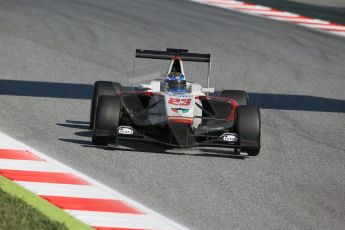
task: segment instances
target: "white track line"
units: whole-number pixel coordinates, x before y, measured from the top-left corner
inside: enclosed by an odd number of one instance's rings
[[[31,191],[32,191],[39,195],[50,196],[61,196],[70,197],[87,198],[110,199],[118,199],[120,198],[106,192],[99,187],[91,185],[81,185],[59,184],[52,183],[30,182],[25,182],[21,181],[17,183]]]
[[[322,20],[316,19],[311,19],[299,17],[295,18],[291,18],[275,16],[271,16],[267,18],[284,21],[291,22],[307,23],[314,24],[312,23],[319,24],[330,24],[330,22]]]
[[[21,160],[17,160],[1,159],[0,162],[0,169],[15,170],[35,171],[40,172],[40,171],[49,172],[58,172],[65,173],[70,171],[65,167],[62,167],[58,165],[49,162],[41,161]]]
[[[340,36],[344,36],[345,38],[345,32],[335,31],[329,31],[329,32]]]
[[[243,2],[231,0],[212,0],[214,1],[209,1],[207,2],[212,2],[214,4],[223,4],[221,3],[230,4],[234,4],[241,5],[245,3]],[[202,3],[205,1],[203,0],[195,0],[195,2],[199,2]]]
[[[299,25],[301,25],[312,28],[323,29],[331,30],[336,31],[345,31],[345,26],[333,25],[320,25],[310,24],[302,23]]]
[[[215,3],[217,4],[213,4],[213,5],[225,8],[232,8],[237,9],[241,10],[239,9],[254,10],[271,10],[271,8],[270,7],[260,6],[243,5],[241,4],[231,4],[219,3]]]
[[[248,14],[258,15],[267,16],[277,16],[294,17],[298,17],[299,15],[293,13],[285,12],[268,11],[249,10],[241,10],[239,11],[244,12]]]
[[[153,229],[160,229],[163,223],[153,217],[146,215],[136,215],[130,214],[99,212],[82,211],[72,210],[65,210],[70,214],[87,223],[92,226],[99,226],[101,225],[105,227],[109,226],[110,227],[114,226],[118,228]],[[175,228],[163,228],[166,230],[172,230]]]

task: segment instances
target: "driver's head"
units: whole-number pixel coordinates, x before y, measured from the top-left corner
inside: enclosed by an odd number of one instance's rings
[[[169,93],[170,92],[177,93],[181,94],[186,93],[186,82],[185,77],[182,73],[178,72],[172,72],[168,74],[167,73],[166,82],[166,87]]]

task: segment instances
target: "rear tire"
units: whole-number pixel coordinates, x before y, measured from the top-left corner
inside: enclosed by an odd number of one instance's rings
[[[248,95],[245,91],[239,90],[223,90],[220,95],[222,97],[229,98],[234,100],[240,105],[247,105],[248,103]]]
[[[95,114],[95,110],[96,110],[99,98],[102,95],[114,95],[120,92],[121,92],[121,84],[117,83],[118,82],[102,81],[96,81],[94,85],[90,111],[90,129],[94,128],[93,127],[94,118]]]
[[[93,129],[92,142],[97,145],[106,145],[110,142],[116,142],[117,134],[118,130],[117,130],[120,122],[121,112],[121,97],[117,96],[113,96],[101,95],[98,100],[98,105],[95,112],[94,123]]]
[[[259,109],[255,106],[248,105],[246,106],[238,106],[236,112],[236,128],[240,139],[241,151],[246,152],[251,156],[255,156],[259,154],[261,145],[260,143],[261,133],[261,128],[260,113]]]

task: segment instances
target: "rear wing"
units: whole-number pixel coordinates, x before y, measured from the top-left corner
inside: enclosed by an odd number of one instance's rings
[[[203,62],[208,63],[207,82],[207,88],[209,88],[210,79],[211,61],[211,54],[189,53],[190,52],[186,49],[181,49],[167,48],[166,51],[152,50],[136,49],[136,54],[135,54],[133,70],[133,74],[134,76],[135,66],[135,58],[159,59],[170,60],[171,60],[176,57],[180,58],[182,61],[199,62]],[[132,80],[132,89],[134,85]]]
[[[136,49],[136,53],[135,57],[138,58],[159,59],[171,60],[173,58],[177,56],[183,61],[199,62],[203,62],[210,63],[211,61],[211,56],[210,54],[190,53],[185,49],[177,49],[167,48],[166,51],[150,50]]]

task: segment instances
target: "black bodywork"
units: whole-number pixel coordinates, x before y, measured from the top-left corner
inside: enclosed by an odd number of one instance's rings
[[[118,138],[123,139],[143,139],[177,147],[206,146],[221,146],[235,148],[239,148],[240,147],[237,142],[224,141],[221,137],[222,134],[227,133],[236,133],[236,127],[234,121],[229,120],[230,113],[232,112],[233,108],[232,104],[227,100],[222,98],[215,98],[205,97],[200,99],[201,104],[199,105],[202,111],[201,122],[199,126],[195,128],[188,124],[170,123],[164,113],[150,114],[150,109],[149,102],[152,96],[145,93],[121,93],[122,103],[121,117],[119,126],[131,127],[134,133],[130,135],[118,133]],[[149,115],[157,116],[161,118],[162,122],[158,124],[152,125],[148,119]],[[165,103],[162,99],[159,103]],[[153,105],[158,107],[158,104]]]

